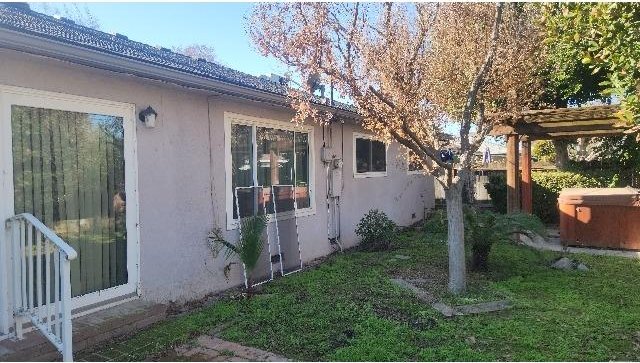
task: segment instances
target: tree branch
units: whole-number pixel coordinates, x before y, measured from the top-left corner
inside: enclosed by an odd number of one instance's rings
[[[485,59],[478,71],[467,94],[467,100],[463,112],[460,134],[461,151],[464,152],[469,148],[469,142],[468,138],[471,125],[471,115],[476,103],[478,93],[485,80],[487,74],[491,66],[496,53],[500,27],[502,23],[503,3],[498,3],[496,6],[496,11],[490,43]]]
[[[402,129],[404,133],[408,135],[419,148],[422,151],[420,152],[426,154],[430,158],[439,166],[445,169],[449,169],[453,167],[452,166],[441,161],[438,156],[435,150],[430,149],[425,146],[419,139],[409,128],[406,122],[406,119],[403,119],[402,125],[403,123]],[[372,86],[370,84],[369,89],[380,101],[384,103],[392,109],[396,110],[397,108],[395,104]],[[394,128],[390,127],[388,128],[391,130]]]

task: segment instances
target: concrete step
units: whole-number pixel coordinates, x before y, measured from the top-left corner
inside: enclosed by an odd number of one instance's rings
[[[166,305],[158,304],[136,299],[73,319],[73,351],[77,352],[113,338],[134,332],[166,318]],[[20,340],[9,339],[0,341],[0,361],[61,361],[61,355],[55,348],[39,331],[35,330],[24,335],[24,339]]]

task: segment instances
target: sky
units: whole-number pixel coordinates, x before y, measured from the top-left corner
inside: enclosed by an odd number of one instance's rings
[[[167,48],[197,44],[204,44],[214,47],[218,62],[235,69],[258,76],[271,73],[284,74],[287,69],[274,59],[265,58],[254,48],[246,30],[246,19],[253,5],[249,3],[78,3],[80,10],[87,9],[98,21],[100,30],[109,33],[120,33],[132,40]],[[64,7],[74,9],[69,3],[49,4],[49,12],[58,11],[64,16]],[[43,4],[31,3],[32,10],[43,11]]]

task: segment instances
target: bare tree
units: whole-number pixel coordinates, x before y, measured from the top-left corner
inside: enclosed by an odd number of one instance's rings
[[[172,51],[194,58],[200,58],[210,62],[216,62],[217,58],[216,53],[214,47],[208,45],[202,44],[189,44],[191,45],[172,47]]]
[[[534,72],[539,43],[538,30],[532,20],[534,9],[528,5],[478,4],[422,4],[303,3],[267,3],[256,5],[250,19],[249,34],[262,53],[279,59],[301,75],[303,80],[317,74],[354,102],[364,127],[388,141],[396,141],[404,147],[408,161],[421,165],[425,172],[435,176],[445,189],[448,215],[449,287],[453,293],[462,293],[466,287],[466,278],[462,200],[462,184],[471,171],[473,155],[501,117],[486,118],[488,113],[507,116],[526,108],[538,90]],[[455,163],[445,161],[439,156],[440,141],[445,123],[452,121],[459,122],[460,151]],[[331,116],[315,109],[308,90],[292,90],[290,94],[298,123],[307,119],[325,120]]]
[[[85,3],[81,5],[77,3],[66,4],[62,3],[34,3],[36,9],[48,15],[63,17],[71,20],[78,24],[94,29],[100,29],[100,22],[89,9]]]

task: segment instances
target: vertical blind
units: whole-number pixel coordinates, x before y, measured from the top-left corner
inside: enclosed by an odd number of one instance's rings
[[[72,295],[77,296],[127,283],[126,212],[124,142],[123,118],[119,117],[13,105],[11,109],[13,162],[14,166],[14,197],[15,213],[31,213],[73,247],[78,253],[78,258],[71,262]]]

